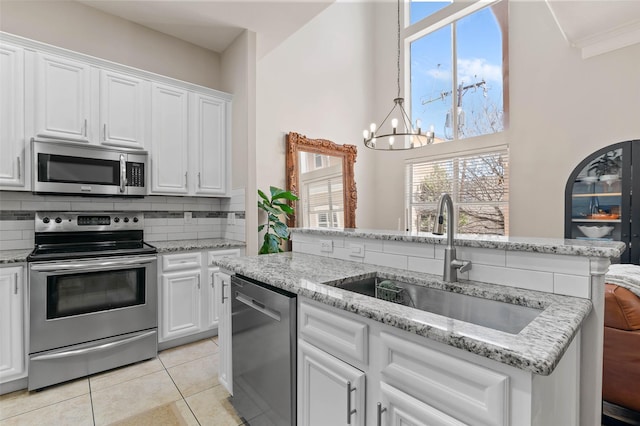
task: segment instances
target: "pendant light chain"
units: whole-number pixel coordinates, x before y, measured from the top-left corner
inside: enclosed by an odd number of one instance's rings
[[[400,77],[400,65],[401,45],[400,36],[401,38],[401,33],[400,10],[400,0],[398,0],[397,5],[397,98],[401,98]]]

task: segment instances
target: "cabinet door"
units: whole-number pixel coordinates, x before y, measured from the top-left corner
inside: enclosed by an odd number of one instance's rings
[[[25,349],[24,340],[25,332],[23,267],[10,267],[8,268],[0,268],[0,383],[20,378],[26,374]]]
[[[36,58],[35,123],[35,131],[38,136],[85,141],[89,140],[89,119],[91,110],[90,101],[90,65],[42,53],[37,53]]]
[[[344,425],[348,423],[352,425],[365,425],[365,374],[361,371],[304,341],[299,339],[298,344],[298,425],[306,426]]]
[[[3,43],[0,46],[0,153],[0,187],[8,187],[12,189],[25,186],[25,150],[24,125],[24,56],[22,48]]]
[[[381,381],[381,400],[380,404],[377,408],[377,415],[379,419],[376,424],[380,426],[464,426],[465,424],[451,417],[415,398]]]
[[[200,309],[201,301],[201,269],[162,274],[162,300],[160,330],[160,340],[163,341],[196,333],[201,330],[201,313]]]
[[[106,70],[100,70],[100,140],[102,144],[142,149],[145,143],[146,121],[146,109],[150,103],[148,91],[148,81]]]
[[[219,371],[218,375],[219,381],[227,390],[231,394],[233,394],[232,378],[233,380],[232,369],[231,322],[231,299],[230,295],[231,287],[230,276],[221,272],[214,272],[214,279],[215,283],[214,286],[221,296],[216,299],[219,314],[218,333],[219,357]]]
[[[221,285],[222,284],[215,279],[215,273],[219,272],[219,268],[208,268],[208,282],[206,296],[203,300],[207,300],[203,307],[204,313],[204,329],[209,329],[218,326],[219,320],[219,311],[220,305],[218,301],[220,297]]]
[[[150,152],[151,162],[151,194],[184,194],[188,193],[189,184],[187,171],[188,163],[188,123],[187,119],[188,105],[188,92],[175,87],[153,83],[152,88],[151,148]]]
[[[192,97],[191,126],[190,134],[192,151],[192,165],[190,169],[194,171],[195,187],[195,194],[223,195],[226,193],[227,155],[226,101],[220,99],[195,93]]]

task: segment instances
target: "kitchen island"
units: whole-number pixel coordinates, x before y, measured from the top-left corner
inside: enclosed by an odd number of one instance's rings
[[[602,332],[602,302],[603,276],[611,259],[618,257],[624,248],[620,243],[536,239],[482,238],[457,238],[458,257],[473,262],[472,270],[461,275],[459,284],[441,282],[443,239],[429,234],[420,235],[349,230],[304,230],[293,230],[293,253],[219,260],[217,264],[229,272],[245,276],[278,288],[298,294],[300,303],[309,305],[310,309],[326,309],[337,316],[343,313],[355,321],[363,319],[371,331],[371,360],[375,359],[374,344],[397,329],[405,340],[421,344],[438,352],[501,372],[510,380],[507,402],[486,412],[494,413],[503,410],[501,415],[488,415],[484,420],[461,415],[462,421],[492,424],[542,424],[560,419],[566,424],[599,424],[600,403]],[[383,301],[338,288],[346,280],[375,275],[524,306],[541,308],[542,312],[517,335]],[[385,373],[370,371],[371,365],[363,365],[368,372],[367,391],[389,402],[390,398],[384,381]],[[518,388],[521,384],[529,391],[529,402],[524,401]],[[377,416],[374,408],[367,404],[366,416]],[[447,401],[438,403],[436,398],[435,407],[445,412]],[[301,341],[305,341],[304,324],[299,323]]]

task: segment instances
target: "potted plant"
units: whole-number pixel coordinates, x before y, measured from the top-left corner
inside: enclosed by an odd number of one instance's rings
[[[266,229],[262,246],[259,251],[259,254],[276,253],[284,251],[280,247],[282,242],[289,239],[289,229],[285,222],[280,220],[281,215],[288,219],[288,214],[293,214],[294,210],[288,203],[288,201],[295,201],[299,198],[290,191],[287,191],[270,185],[270,198],[262,191],[258,189],[258,194],[261,199],[257,201],[259,209],[265,211],[267,215],[267,223],[259,225],[258,230],[259,232]]]
[[[622,161],[621,154],[614,151],[609,151],[590,164],[589,172],[594,171],[601,181],[614,180],[618,178],[618,172],[622,165]]]

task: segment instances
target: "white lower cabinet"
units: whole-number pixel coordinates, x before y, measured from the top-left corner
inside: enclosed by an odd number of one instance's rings
[[[221,284],[216,279],[219,269],[210,262],[217,257],[230,256],[240,256],[241,249],[227,249],[201,252],[184,252],[162,255],[159,265],[162,265],[159,282],[161,283],[160,300],[159,343],[210,331],[215,335],[215,330],[219,325],[220,304],[218,303],[221,293]]]
[[[298,296],[298,425],[347,425],[347,400],[357,412],[350,418],[351,424],[365,424],[373,426],[438,426],[443,425],[508,426],[579,425],[579,334],[569,346],[552,374],[548,376],[542,376],[485,358],[393,327],[377,321]],[[349,380],[357,390],[350,392],[347,384]],[[366,376],[366,395],[363,390]]]
[[[163,273],[162,280],[162,298],[160,332],[159,341],[163,342],[175,338],[181,337],[201,331],[201,269],[196,269],[166,273]]]
[[[231,394],[233,394],[232,357],[231,332],[231,279],[229,275],[219,271],[214,273],[214,278],[216,291],[219,291],[220,297],[215,300],[218,307],[219,318],[218,327],[218,344],[219,348],[218,359],[218,377],[219,381],[227,390]]]
[[[25,325],[25,305],[26,301],[25,296],[24,267],[20,266],[0,268],[0,384],[25,377],[27,373],[26,368]]]
[[[298,424],[306,426],[319,426],[347,424],[365,426],[365,402],[366,392],[364,372],[300,339],[298,346]]]

